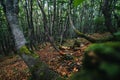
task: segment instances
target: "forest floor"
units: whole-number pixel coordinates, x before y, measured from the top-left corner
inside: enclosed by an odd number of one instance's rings
[[[43,45],[39,45],[40,49],[36,51],[40,56],[40,59],[46,63],[48,64],[49,68],[50,68],[57,72],[61,75],[65,77],[69,77],[72,73],[79,71],[82,65],[83,55],[85,50],[91,43],[86,40],[81,38],[76,38],[78,39],[69,39],[65,41],[64,42],[60,47],[60,50],[67,55],[68,55],[67,57],[63,57],[48,43],[47,42],[43,48]],[[0,80],[28,80],[28,79],[31,74],[30,75],[29,70],[28,68],[24,62],[18,55],[13,55],[15,56],[10,56],[2,58],[0,58]],[[90,35],[91,37],[98,38],[102,38],[110,35],[109,33],[101,34],[95,33],[97,34]],[[75,44],[75,41],[77,41],[77,44]],[[72,55],[72,59],[71,57]]]

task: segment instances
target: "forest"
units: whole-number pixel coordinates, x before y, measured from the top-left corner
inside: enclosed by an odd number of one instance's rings
[[[120,0],[0,0],[0,80],[119,80],[120,74]]]

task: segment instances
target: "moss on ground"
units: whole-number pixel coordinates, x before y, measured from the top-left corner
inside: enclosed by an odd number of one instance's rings
[[[102,43],[94,44],[90,45],[86,50],[85,55],[84,53],[83,66],[82,70],[79,70],[81,71],[71,77],[71,80],[119,80],[120,72],[120,63],[119,65],[120,59],[120,42],[105,42],[107,43]]]

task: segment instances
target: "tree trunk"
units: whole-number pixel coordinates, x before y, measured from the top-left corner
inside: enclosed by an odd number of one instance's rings
[[[56,51],[60,53],[60,55],[62,55],[63,57],[64,53],[63,52],[59,50],[59,49],[55,44],[54,40],[52,36],[50,36],[49,31],[48,22],[46,14],[43,9],[43,8],[40,3],[41,1],[42,0],[37,0],[38,4],[39,7],[43,16],[43,22],[44,26],[45,34],[49,40],[49,41],[53,47],[54,47]]]
[[[103,13],[105,20],[105,25],[110,33],[111,33],[113,36],[114,32],[116,32],[116,31],[112,24],[112,4],[114,0],[109,0],[111,1],[105,0],[103,1],[102,12]]]
[[[24,61],[28,66],[31,72],[32,76],[33,79],[36,80],[56,80],[59,76],[58,74],[48,68],[46,64],[41,61],[40,60],[38,55],[36,54],[31,53],[25,45],[26,41],[22,31],[20,29],[19,24],[18,17],[17,17],[19,9],[18,8],[18,0],[6,0],[5,4],[6,6],[6,17],[12,32],[12,35],[13,33],[16,48],[19,53],[19,54]]]

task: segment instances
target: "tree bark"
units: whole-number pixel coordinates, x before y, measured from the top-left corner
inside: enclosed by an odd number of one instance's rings
[[[69,20],[72,28],[77,35],[83,38],[84,38],[92,43],[97,43],[109,41],[114,41],[112,40],[118,41],[114,36],[110,36],[107,38],[99,39],[95,39],[91,37],[90,37],[76,29],[71,18],[71,15],[69,13]]]
[[[44,26],[45,34],[49,40],[49,41],[53,47],[54,47],[56,51],[60,53],[60,55],[62,55],[63,57],[64,53],[63,52],[59,50],[59,49],[55,44],[53,37],[51,36],[50,35],[48,28],[48,21],[45,13],[43,9],[43,8],[40,3],[41,1],[42,0],[37,0],[38,4],[39,7],[43,16],[43,22]]]
[[[103,0],[102,12],[104,16],[105,20],[105,25],[110,33],[111,33],[113,36],[114,32],[116,32],[116,31],[112,24],[112,4],[114,0],[109,0],[111,1],[105,0]]]
[[[5,4],[6,8],[6,18],[8,22],[11,29],[12,33],[14,37],[15,45],[18,52],[21,57],[28,66],[31,72],[32,76],[33,79],[36,80],[56,80],[59,76],[57,73],[48,68],[48,66],[40,60],[39,56],[36,54],[31,53],[25,45],[26,41],[22,31],[20,29],[18,18],[17,16],[19,11],[18,4],[18,0],[6,0]]]

